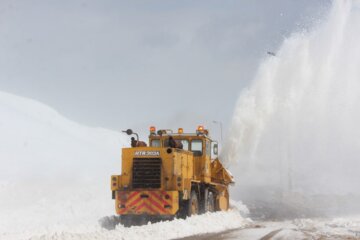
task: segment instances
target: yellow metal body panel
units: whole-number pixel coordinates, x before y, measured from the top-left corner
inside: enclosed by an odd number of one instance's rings
[[[202,135],[203,136],[189,135],[184,135],[181,134],[177,135],[172,135],[175,141],[176,140],[185,140],[189,141],[190,144],[192,140],[202,140],[203,142],[202,156],[194,156],[190,151],[180,150],[182,154],[186,153],[191,155],[192,156],[193,156],[193,174],[192,178],[193,180],[197,180],[206,183],[210,183],[211,181],[211,153],[207,150],[206,146],[206,142],[208,142],[208,144],[211,144],[210,139]],[[158,140],[162,140],[161,143],[161,147],[165,148],[164,144],[163,143],[164,139],[168,138],[168,136],[161,137],[159,136],[150,136],[149,142],[150,142],[155,139]]]
[[[233,184],[234,182],[233,176],[231,175],[229,171],[224,168],[222,164],[217,157],[211,164],[211,181],[217,183],[225,184],[226,185]]]
[[[217,198],[218,198],[217,200],[218,204],[218,208],[223,211],[224,211],[228,210],[229,206],[229,194],[227,188],[225,189],[222,190],[224,191],[221,191]]]
[[[133,158],[154,158],[153,156],[149,156],[145,155],[141,156],[135,154],[141,152],[159,152],[159,156],[156,157],[161,159],[161,168],[162,172],[161,181],[161,186],[160,190],[171,191],[173,190],[182,191],[186,189],[190,190],[191,187],[190,180],[193,179],[193,164],[194,160],[191,152],[175,149],[170,153],[168,153],[166,148],[138,147],[140,148],[123,148],[122,153],[123,158],[122,165],[122,175],[118,177],[118,183],[119,189],[131,189],[132,185],[132,174]]]
[[[121,175],[112,175],[111,178],[111,190],[114,191],[115,191],[121,188]]]

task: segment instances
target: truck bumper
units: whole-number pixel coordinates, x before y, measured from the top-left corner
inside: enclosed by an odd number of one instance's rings
[[[176,214],[179,209],[179,196],[177,191],[146,190],[141,190],[137,191],[116,191],[116,197],[115,206],[117,214],[122,215],[142,215],[157,216],[161,215],[166,216],[172,216]]]

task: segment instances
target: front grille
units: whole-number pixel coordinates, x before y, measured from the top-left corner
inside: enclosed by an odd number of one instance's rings
[[[132,176],[133,188],[160,188],[161,186],[161,159],[159,158],[134,158],[133,161],[133,172]]]

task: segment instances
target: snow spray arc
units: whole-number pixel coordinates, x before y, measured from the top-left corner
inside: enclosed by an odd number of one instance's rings
[[[237,164],[241,172],[237,173],[240,182],[287,187],[294,191],[319,193],[350,193],[359,192],[360,176],[360,69],[360,1],[335,0],[327,17],[316,24],[311,30],[296,33],[284,41],[276,55],[264,60],[251,86],[242,92],[237,103],[232,122],[230,134],[223,153],[228,162]]]

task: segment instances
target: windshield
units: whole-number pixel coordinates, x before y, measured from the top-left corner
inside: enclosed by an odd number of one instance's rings
[[[189,148],[189,141],[187,140],[178,140],[182,143],[183,147],[182,149],[184,150],[187,150],[188,152]]]
[[[151,141],[151,147],[160,147],[160,140],[156,139],[155,139]]]
[[[196,156],[201,156],[202,154],[202,140],[192,140],[191,145],[191,150],[194,154]]]

